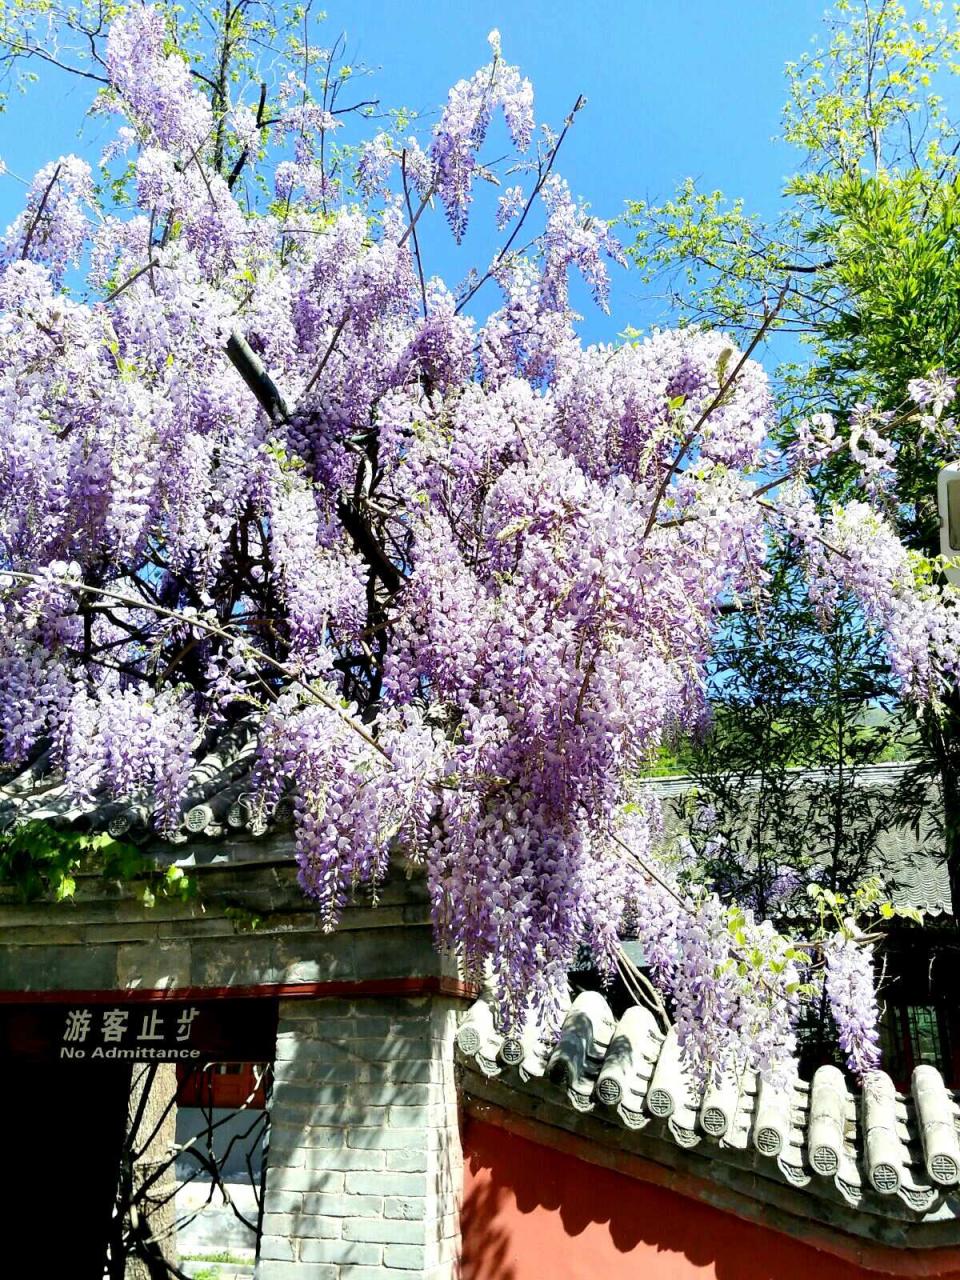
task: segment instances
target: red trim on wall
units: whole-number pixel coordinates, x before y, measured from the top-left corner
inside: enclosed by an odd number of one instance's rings
[[[607,1280],[706,1280],[715,1276],[720,1280],[804,1280],[817,1272],[834,1280],[884,1275],[960,1280],[960,1248],[895,1248],[840,1234],[816,1222],[779,1212],[769,1221],[770,1209],[712,1181],[666,1168],[628,1152],[618,1151],[478,1100],[467,1098],[464,1132],[465,1189],[461,1223],[463,1235],[462,1280],[574,1280],[602,1275]]]
[[[338,997],[364,998],[381,996],[412,997],[439,994],[467,1000],[474,1000],[480,992],[478,986],[457,979],[439,976],[399,978],[201,987],[195,986],[163,989],[117,988],[106,990],[0,991],[0,1004],[34,1004],[65,1003],[88,1004],[112,1003],[120,999],[126,1002],[184,1001],[206,999],[316,999]]]

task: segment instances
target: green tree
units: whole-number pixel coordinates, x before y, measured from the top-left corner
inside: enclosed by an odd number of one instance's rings
[[[940,369],[960,375],[960,258],[957,243],[960,190],[960,121],[951,111],[960,73],[960,8],[926,0],[838,0],[825,22],[825,35],[805,57],[787,67],[788,95],[783,117],[783,137],[799,150],[799,168],[785,186],[785,213],[772,225],[749,213],[743,202],[685,181],[672,199],[659,206],[631,203],[627,216],[636,233],[631,255],[647,277],[667,276],[674,303],[686,320],[721,325],[735,333],[752,331],[770,298],[783,296],[774,327],[788,348],[778,376],[782,442],[789,443],[801,418],[822,409],[843,415],[867,401],[882,415],[903,406],[911,380]],[[908,546],[932,558],[938,552],[937,473],[960,449],[960,438],[953,429],[929,434],[895,418],[885,429],[897,452],[897,478],[890,504]],[[944,839],[956,901],[960,901],[960,698],[953,696],[919,714],[922,740],[942,784],[946,818]],[[850,494],[858,474],[848,454],[838,453],[820,475],[823,502]]]
[[[890,793],[863,786],[863,767],[907,756],[910,748],[890,707],[892,690],[879,639],[865,631],[853,601],[842,599],[827,620],[818,616],[804,593],[799,569],[787,555],[779,555],[763,596],[730,617],[713,658],[715,688],[713,725],[689,761],[696,788],[686,814],[698,868],[727,895],[749,903],[761,917],[776,919],[785,911],[816,914],[805,892],[811,880],[848,896],[868,876],[882,871],[879,840],[895,816],[896,802]]]

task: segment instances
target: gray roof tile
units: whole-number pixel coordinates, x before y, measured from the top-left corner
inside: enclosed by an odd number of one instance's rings
[[[547,1034],[539,1027],[527,1041],[540,1037],[539,1053],[527,1047],[524,1075],[504,1059],[492,1008],[484,996],[465,1015],[457,1035],[458,1054],[467,1067],[466,1092],[483,1094],[482,1081],[496,1077],[500,1103],[543,1116],[544,1104],[550,1104],[552,1122],[583,1131],[575,1116],[591,1116],[591,1133],[606,1146],[635,1146],[647,1138],[660,1149],[665,1141],[701,1155],[718,1181],[743,1180],[744,1161],[760,1176],[743,1182],[769,1200],[776,1181],[805,1192],[811,1216],[834,1222],[825,1206],[833,1198],[857,1212],[842,1221],[845,1231],[882,1237],[877,1221],[907,1223],[937,1222],[942,1244],[944,1221],[954,1223],[945,1239],[960,1244],[960,1106],[935,1067],[921,1066],[915,1070],[910,1095],[898,1094],[890,1077],[880,1071],[868,1075],[861,1090],[836,1066],[820,1066],[809,1085],[796,1076],[791,1087],[777,1090],[749,1072],[698,1088],[683,1061],[674,1027],[663,1033],[650,1012],[638,1004],[616,1021],[603,995],[587,990],[573,1000],[558,1032]]]
[[[932,785],[929,790],[928,817],[919,836],[906,826],[889,828],[881,832],[877,841],[875,865],[870,869],[884,878],[892,902],[899,907],[913,907],[928,915],[953,914],[948,872],[941,839],[936,833],[935,818],[941,804],[936,788]],[[889,792],[899,785],[906,775],[916,769],[916,761],[863,766],[851,772],[858,785],[868,791]],[[696,780],[688,775],[645,779],[638,784],[641,790],[653,794],[666,801],[681,799],[696,787]],[[791,770],[799,787],[830,781],[828,770]],[[685,822],[675,815],[668,822],[668,828],[677,832],[684,831]],[[759,781],[758,777],[748,776],[741,780],[747,792]],[[787,909],[786,918],[798,914]]]

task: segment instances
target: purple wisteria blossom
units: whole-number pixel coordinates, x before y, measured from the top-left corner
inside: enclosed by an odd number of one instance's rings
[[[552,164],[530,205],[528,247],[496,255],[488,275],[471,275],[476,300],[431,275],[420,235],[437,197],[457,241],[465,234],[484,139],[498,111],[519,154],[534,138],[533,89],[492,40],[492,61],[453,88],[429,139],[376,135],[356,152],[344,146],[328,93],[312,96],[303,65],[274,81],[263,113],[240,103],[218,118],[158,10],[137,3],[115,18],[107,44],[108,88],[99,99],[120,127],[101,191],[84,162],[70,156],[39,169],[0,254],[0,757],[6,766],[46,759],[70,791],[155,805],[165,831],[176,829],[192,760],[223,727],[254,729],[256,810],[292,804],[301,882],[331,929],[357,883],[378,884],[394,854],[424,868],[437,940],[496,983],[505,1022],[559,1003],[568,971],[583,945],[612,973],[621,925],[632,928],[673,1011],[692,1070],[749,1065],[775,1080],[792,1051],[800,965],[788,942],[745,910],[675,884],[659,855],[661,821],[631,801],[631,782],[670,734],[704,723],[707,663],[722,610],[764,581],[770,529],[799,543],[820,608],[855,590],[909,696],[926,696],[959,667],[955,598],[923,584],[884,516],[879,482],[861,500],[822,516],[800,474],[775,506],[760,491],[771,472],[772,399],[766,374],[724,335],[686,328],[615,345],[583,345],[569,301],[570,272],[579,273],[602,307],[620,251],[609,225],[576,199]],[[857,1070],[871,1063],[868,962],[860,949],[835,948],[828,962],[828,994]],[[869,414],[847,446],[875,480],[896,464]],[[796,466],[816,465],[836,445],[827,421],[812,422]],[[946,405],[954,388],[936,377],[914,389],[927,408]],[[527,206],[517,185],[501,192],[501,226]],[[529,171],[529,160],[513,154],[500,172]]]
[[[838,934],[826,950],[826,966],[825,989],[831,1012],[837,1028],[840,1044],[851,1070],[862,1078],[865,1073],[878,1067],[880,1059],[877,1003],[874,988],[872,948]]]
[[[436,170],[436,186],[455,237],[459,242],[466,229],[478,151],[482,145],[495,110],[501,108],[514,144],[520,152],[530,145],[534,127],[533,90],[530,81],[522,77],[517,68],[504,63],[501,56],[499,33],[495,31],[488,37],[494,56],[491,63],[478,71],[468,80],[461,80],[451,89],[447,103],[435,129],[430,155]]]

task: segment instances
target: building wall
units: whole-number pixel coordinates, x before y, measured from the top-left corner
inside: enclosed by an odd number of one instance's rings
[[[467,1115],[463,1135],[465,1179],[462,1217],[462,1280],[645,1280],[865,1280],[878,1280],[878,1272],[821,1251],[781,1233],[738,1218],[722,1210],[612,1170],[588,1164],[564,1152],[549,1148]],[[937,1276],[942,1280],[960,1280],[960,1269],[926,1270],[927,1259],[900,1254],[901,1274]]]
[[[287,1000],[281,1003],[266,1187],[265,1211],[258,1280],[315,1280],[419,1277],[450,1280],[456,1269],[462,1165],[453,1061],[456,1003],[440,995],[408,999]]]
[[[6,1055],[21,1075],[54,1066],[67,1083],[52,1096],[74,1097],[69,1083],[87,1069],[124,1110],[129,1070],[114,1088],[107,1066],[92,1062],[91,1044],[104,1033],[104,1010],[135,1004],[130,1027],[156,1014],[167,1029],[184,1003],[203,1011],[195,1026],[232,1027],[239,1050],[205,1054],[204,1061],[274,1060],[262,1241],[256,1272],[258,1280],[454,1279],[457,1269],[462,1168],[453,1048],[457,1014],[476,993],[460,981],[455,963],[434,950],[426,884],[397,867],[374,904],[359,901],[347,909],[336,932],[323,934],[314,908],[299,890],[292,850],[281,842],[258,850],[198,848],[196,855],[218,853],[219,862],[193,867],[201,896],[188,903],[160,897],[147,909],[133,886],[120,889],[94,876],[80,877],[75,901],[22,903],[0,886],[0,1069]],[[280,1015],[275,1041],[271,1022],[267,1042],[248,1049],[244,1037],[259,1010]],[[100,1223],[91,1228],[90,1253],[107,1248]],[[63,1054],[66,1019],[85,1021]],[[36,1230],[20,1235],[15,1225],[7,1243],[33,1246]],[[54,1194],[74,1193],[53,1181]]]

